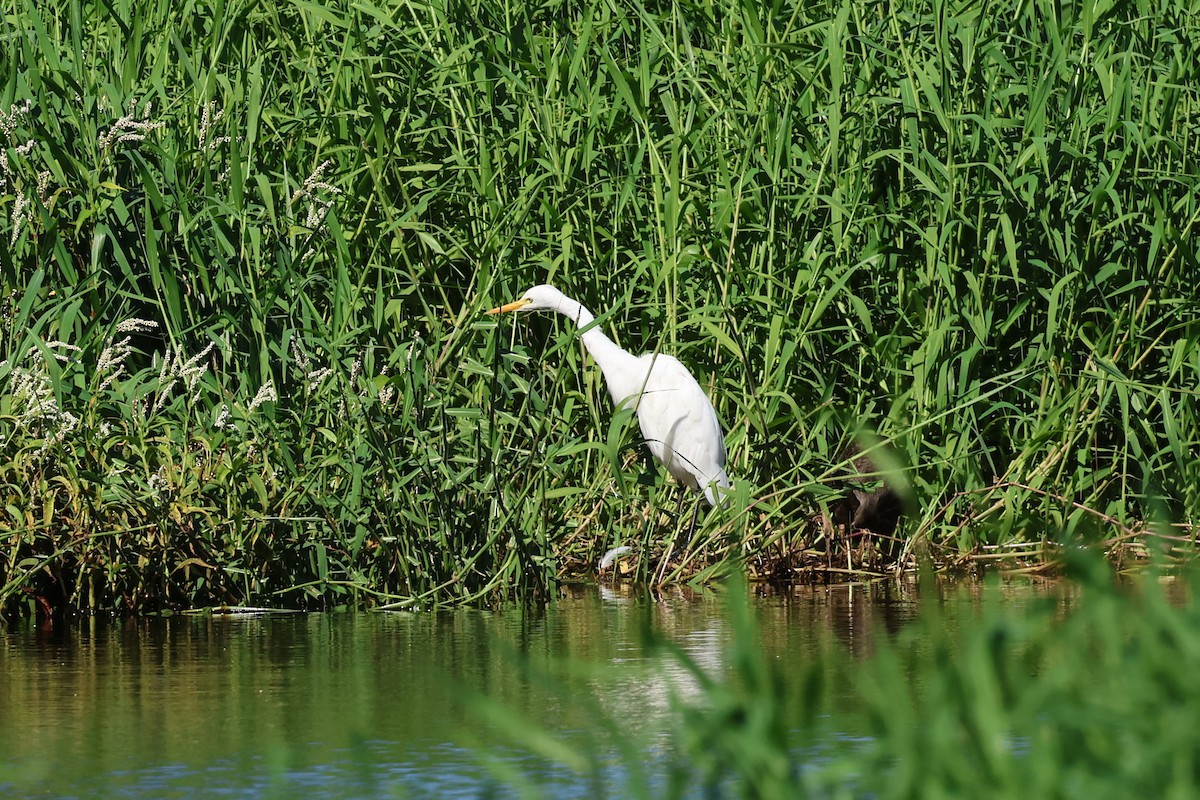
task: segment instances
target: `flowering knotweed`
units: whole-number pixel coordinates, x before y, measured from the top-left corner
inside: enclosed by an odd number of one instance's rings
[[[265,402],[277,400],[277,394],[272,384],[264,384],[255,395],[247,411],[248,414],[253,412],[259,406]]]
[[[208,368],[208,364],[200,364],[213,349],[216,343],[210,342],[203,351],[185,361],[183,351],[177,348],[172,356],[171,348],[167,349],[163,355],[158,384],[158,396],[150,413],[156,413],[164,407],[172,389],[178,381],[182,381],[189,392],[194,391],[196,385]]]
[[[13,104],[9,109],[7,113],[2,109],[0,109],[0,129],[9,140],[14,133],[31,112],[33,107],[32,100],[27,99],[22,103]]]
[[[230,136],[220,136],[214,137],[210,135],[214,126],[224,118],[224,110],[218,110],[216,101],[210,101],[204,105],[198,132],[198,149],[203,152],[211,152],[221,145],[231,141]]]
[[[49,198],[49,185],[51,174],[49,171],[39,171],[37,178],[37,186],[39,199],[43,206],[47,206]]]
[[[386,406],[390,404],[395,392],[395,387],[391,382],[387,382],[379,392],[379,402],[381,406]],[[381,370],[379,377],[384,379],[388,376],[389,370],[386,364]]]
[[[77,346],[59,341],[46,342],[45,345],[49,350],[64,350],[79,354],[83,351]],[[67,353],[59,352],[54,352],[53,355],[55,359],[62,363],[70,362],[71,358]]]
[[[116,327],[117,333],[148,333],[158,328],[158,323],[154,321],[135,318],[131,318],[118,323]]]
[[[24,222],[29,218],[28,209],[30,201],[23,193],[18,193],[15,201],[11,216],[12,228],[12,233],[10,239],[10,247],[14,246],[18,240],[20,232]]]
[[[130,344],[132,337],[127,336],[119,342],[114,341],[115,337],[110,337],[97,362],[96,374],[103,378],[97,390],[102,391],[116,380],[122,372],[124,362],[131,352]],[[157,322],[133,318],[119,323],[116,327],[116,333],[146,333],[158,328]]]
[[[60,407],[55,397],[44,356],[40,349],[31,349],[22,363],[13,367],[9,373],[11,406],[15,420],[15,432],[23,431],[34,436],[44,436],[43,444],[34,457],[36,462],[51,448],[65,439],[79,424],[79,418]],[[59,342],[51,342],[46,345],[51,350],[64,349],[78,351],[76,347]],[[61,360],[69,357],[55,351],[54,357]]]
[[[125,360],[131,352],[130,343],[132,337],[126,337],[119,342],[114,342],[111,338],[97,360],[96,375],[104,377],[97,390],[102,391],[119,377]]]
[[[331,368],[314,369],[306,374],[306,378],[307,382],[306,391],[310,393],[327,377],[333,372]]]
[[[303,198],[308,198],[309,202],[303,226],[312,229],[317,227],[326,214],[333,203],[333,199],[322,196],[318,193],[325,193],[335,195],[341,194],[341,190],[324,180],[325,170],[333,163],[331,159],[323,162],[306,178],[302,185],[293,195],[290,202],[293,205]]]
[[[40,352],[33,349],[24,360],[33,362],[28,366],[13,366],[9,377],[13,411],[17,421],[16,425],[17,429],[30,427],[48,418],[58,417],[58,405],[53,393],[51,382]]]
[[[59,413],[55,421],[56,427],[48,434],[38,454],[43,454],[56,445],[62,442],[79,424],[79,418],[64,410],[59,409]]]
[[[308,372],[312,369],[311,360],[300,345],[297,340],[293,339],[291,343],[291,350],[293,358],[302,371]]]
[[[153,495],[157,499],[161,499],[162,495],[169,494],[171,487],[170,482],[167,476],[165,465],[160,465],[157,471],[148,478],[147,485]]]
[[[148,103],[143,111],[140,121],[136,116],[136,100],[130,100],[127,114],[123,116],[105,133],[97,141],[102,152],[106,152],[123,143],[143,141],[148,132],[164,127],[165,123],[151,121],[152,104]]]
[[[176,382],[171,356],[172,350],[168,347],[162,357],[160,373],[158,379],[158,386],[157,397],[151,413],[155,413],[165,405],[165,401]]]
[[[333,163],[331,159],[327,159],[318,166],[303,183],[302,187],[296,191],[291,200],[293,204],[303,197],[313,195],[320,189],[337,195],[341,190],[323,180],[325,170]]]
[[[295,338],[291,342],[291,352],[296,365],[305,373],[306,385],[306,392],[310,393],[315,388],[327,377],[332,373],[332,369],[314,366],[312,359],[304,350]]]
[[[194,391],[197,384],[208,368],[208,364],[201,364],[213,350],[215,346],[215,342],[210,342],[201,352],[187,360],[179,363],[176,368],[177,376],[184,381],[186,387],[189,392]],[[177,360],[181,355],[177,353]]]

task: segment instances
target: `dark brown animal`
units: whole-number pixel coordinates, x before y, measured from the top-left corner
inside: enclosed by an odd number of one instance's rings
[[[829,506],[830,515],[823,527],[828,538],[840,532],[845,544],[854,550],[863,551],[863,547],[873,541],[875,554],[886,562],[895,561],[901,550],[900,543],[895,534],[904,509],[902,497],[891,486],[884,484],[872,490],[858,488],[864,483],[876,483],[879,479],[879,469],[869,456],[860,455],[861,449],[851,444],[843,460],[851,460],[851,467],[837,484],[844,492],[844,496]]]

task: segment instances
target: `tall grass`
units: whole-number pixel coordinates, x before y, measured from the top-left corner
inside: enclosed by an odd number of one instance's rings
[[[837,536],[816,524],[852,440],[863,444],[910,504],[898,564],[926,553],[945,563],[1025,553],[1034,564],[1054,559],[1049,543],[1096,541],[1116,558],[1141,557],[1149,539],[1188,554],[1197,498],[1197,173],[1197,9],[1165,3],[782,3],[436,2],[234,3],[15,2],[4,7],[0,87],[5,163],[0,193],[0,276],[9,321],[0,329],[0,479],[5,485],[0,600],[11,609],[27,590],[53,606],[137,610],[214,603],[340,604],[465,602],[502,594],[547,592],[558,576],[588,571],[611,545],[635,545],[637,575],[665,580],[716,574],[734,557],[755,574],[795,577],[803,567],[878,569],[885,542]],[[478,312],[547,280],[586,303],[624,348],[673,352],[696,371],[726,424],[736,502],[683,542],[673,487],[642,455],[626,416],[616,415],[568,324],[544,319],[498,324]],[[158,324],[133,336],[119,376],[101,358],[130,318]]]

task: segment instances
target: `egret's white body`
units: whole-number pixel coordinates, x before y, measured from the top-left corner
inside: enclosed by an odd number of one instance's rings
[[[726,451],[722,431],[714,408],[699,384],[682,363],[668,354],[650,353],[636,356],[620,348],[594,323],[594,315],[581,304],[550,285],[540,285],[529,290],[518,300],[486,312],[494,314],[520,310],[551,310],[569,318],[582,330],[581,341],[603,372],[609,393],[617,407],[630,407],[635,411],[647,447],[677,481],[693,490],[702,491],[709,504],[714,506],[723,501],[718,489],[730,486],[725,469]]]

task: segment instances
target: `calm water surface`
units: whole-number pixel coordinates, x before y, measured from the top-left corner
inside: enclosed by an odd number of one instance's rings
[[[502,783],[481,755],[518,770],[555,797],[592,797],[598,792],[570,771],[535,759],[515,743],[513,734],[536,726],[572,744],[592,742],[603,717],[650,740],[670,719],[673,698],[695,693],[695,678],[675,660],[647,649],[645,632],[652,629],[678,646],[710,675],[722,674],[728,635],[725,603],[717,594],[682,591],[653,596],[589,587],[568,590],[547,608],[408,613],[278,615],[229,618],[185,617],[117,623],[85,620],[51,631],[28,624],[0,635],[0,796],[164,798],[239,797],[478,797]],[[833,649],[859,657],[869,654],[874,640],[903,626],[920,605],[915,588],[889,583],[870,586],[807,587],[755,595],[764,651],[787,664]],[[991,588],[1015,604],[1063,590],[1058,584],[1023,583]],[[932,599],[969,610],[984,590],[977,587]]]

